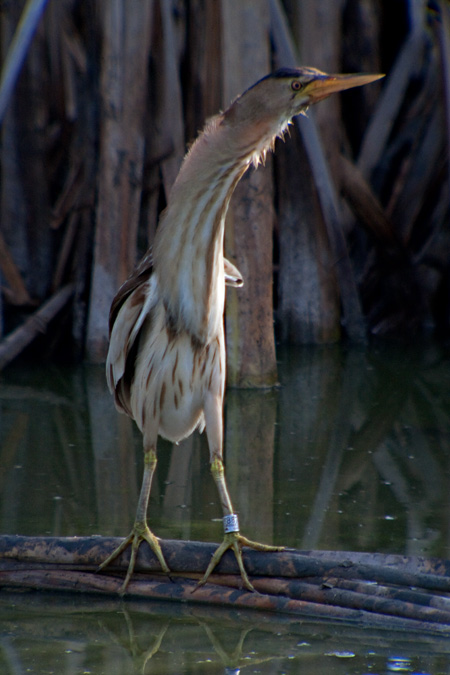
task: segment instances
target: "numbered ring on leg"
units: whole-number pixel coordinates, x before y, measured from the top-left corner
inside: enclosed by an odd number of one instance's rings
[[[235,532],[239,532],[239,523],[237,514],[230,514],[223,517],[224,534],[226,534]]]

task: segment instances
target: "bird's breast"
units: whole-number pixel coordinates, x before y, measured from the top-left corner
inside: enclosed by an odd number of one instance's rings
[[[198,427],[202,430],[204,425],[203,412],[205,393],[210,392],[222,398],[224,389],[225,375],[225,359],[223,327],[210,343],[201,343],[186,332],[174,332],[167,328],[167,323],[164,319],[164,312],[160,312],[161,317],[145,326],[141,337],[139,353],[136,364],[131,393],[131,404],[134,418],[138,426],[147,438],[155,440],[158,434],[171,441],[177,442],[188,436]]]

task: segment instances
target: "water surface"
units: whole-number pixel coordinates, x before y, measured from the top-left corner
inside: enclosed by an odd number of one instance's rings
[[[450,357],[445,347],[433,345],[419,348],[381,347],[368,350],[327,347],[279,351],[280,388],[268,391],[227,391],[225,420],[226,471],[230,490],[244,534],[261,541],[306,549],[371,551],[450,557]],[[450,672],[450,646],[444,641],[418,635],[398,634],[284,617],[166,604],[84,599],[39,594],[0,594],[0,673],[112,674],[119,673],[242,673],[315,673],[362,675],[397,672],[439,675]],[[66,536],[95,534],[125,536],[134,518],[142,468],[142,438],[128,418],[117,413],[105,385],[103,368],[88,366],[72,368],[13,365],[2,374],[0,382],[0,524],[1,533]],[[218,541],[222,532],[220,507],[209,468],[206,438],[196,435],[177,446],[161,441],[158,467],[149,509],[152,530],[160,537]]]

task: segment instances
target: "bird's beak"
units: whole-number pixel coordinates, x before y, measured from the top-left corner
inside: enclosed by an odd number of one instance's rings
[[[384,77],[384,74],[335,74],[333,75],[321,74],[306,85],[303,90],[302,94],[309,96],[310,104],[316,103],[334,93],[355,87],[358,87],[373,82]]]

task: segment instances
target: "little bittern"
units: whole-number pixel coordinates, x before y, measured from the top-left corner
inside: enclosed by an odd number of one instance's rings
[[[234,551],[245,586],[252,590],[242,559],[242,545],[265,551],[280,550],[242,537],[226,485],[223,463],[223,403],[225,380],[225,345],[223,324],[225,285],[242,286],[240,272],[223,257],[225,217],[231,196],[238,182],[250,165],[257,166],[273,146],[275,138],[283,134],[294,116],[304,113],[309,106],[336,92],[375,81],[382,75],[329,75],[312,68],[279,69],[260,80],[235,100],[227,110],[210,120],[186,156],[170,193],[167,207],[161,216],[153,246],[118,292],[112,304],[110,315],[110,342],[107,360],[107,381],[118,409],[134,419],[143,435],[144,455],[144,473],[134,526],[129,536],[101,565],[101,570],[130,545],[131,553],[128,571],[121,589],[124,593],[132,575],[139,546],[145,540],[156,555],[164,572],[170,574],[159,543],[147,525],[147,510],[152,481],[157,461],[157,435],[175,442],[206,428],[212,473],[218,489],[224,517],[224,540],[215,553],[200,583],[204,583],[227,549]]]

